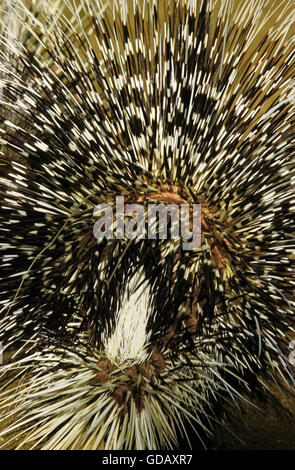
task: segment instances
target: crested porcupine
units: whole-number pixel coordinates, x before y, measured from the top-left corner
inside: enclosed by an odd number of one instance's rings
[[[3,435],[13,448],[72,449],[149,449],[176,448],[181,436],[189,442],[192,430],[199,436],[213,431],[218,409],[223,403],[250,400],[257,391],[268,391],[269,383],[279,377],[292,386],[288,345],[294,326],[294,236],[295,52],[292,28],[295,13],[285,0],[276,8],[265,0],[236,5],[229,0],[115,1],[108,5],[99,0],[88,0],[76,6],[59,1],[60,9],[51,10],[49,2],[16,0],[2,12],[2,29],[0,47],[0,171],[1,308],[0,337],[4,350],[1,399]],[[117,196],[124,196],[124,208],[155,203],[201,206],[201,245],[185,251],[181,239],[107,237],[96,239],[93,229],[97,220],[95,209],[100,203],[115,208]]]

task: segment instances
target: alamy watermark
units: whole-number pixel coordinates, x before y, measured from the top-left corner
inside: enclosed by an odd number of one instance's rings
[[[183,250],[190,250],[199,249],[201,242],[201,204],[185,204],[149,203],[144,205],[137,203],[129,203],[125,204],[124,196],[117,196],[114,205],[103,203],[98,205],[94,208],[93,215],[98,218],[94,225],[93,232],[96,239],[100,239],[104,238],[111,239],[157,239],[181,239]]]

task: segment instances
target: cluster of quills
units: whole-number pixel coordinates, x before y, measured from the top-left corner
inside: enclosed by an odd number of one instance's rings
[[[213,436],[217,408],[225,401],[251,400],[256,389],[267,392],[273,379],[293,387],[294,379],[288,346],[294,328],[295,192],[295,71],[294,10],[288,1],[257,0],[239,3],[229,0],[126,0],[106,2],[99,0],[63,1],[17,0],[1,2],[0,23],[0,338],[4,357],[0,369],[0,444],[7,449],[175,449],[183,439],[190,446],[204,435]],[[123,195],[126,203],[169,202],[201,205],[201,246],[185,252],[179,239],[97,239],[93,236],[94,208],[101,203],[113,204],[117,195]]]

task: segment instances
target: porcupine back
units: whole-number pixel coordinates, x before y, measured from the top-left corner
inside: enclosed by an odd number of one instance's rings
[[[99,447],[103,442],[106,448],[155,448],[176,446],[178,429],[185,437],[187,422],[210,431],[205,421],[215,418],[213,406],[219,396],[239,397],[263,386],[272,375],[279,374],[291,382],[287,346],[294,319],[294,235],[294,47],[289,31],[294,15],[285,3],[276,21],[274,10],[267,33],[261,30],[265,21],[259,1],[235,10],[231,2],[181,1],[115,3],[113,13],[96,0],[73,10],[71,20],[58,13],[32,5],[32,14],[18,0],[7,18],[26,19],[19,34],[20,43],[3,31],[1,57],[1,228],[2,254],[0,299],[3,310],[0,331],[5,348],[20,347],[13,365],[9,363],[2,369],[7,373],[14,370],[27,377],[27,393],[16,387],[12,402],[17,405],[11,415],[12,425],[29,432],[28,442],[46,448]],[[202,204],[202,247],[184,252],[180,240],[96,240],[93,236],[93,208],[101,202],[113,205],[117,195],[124,195],[127,204],[158,202]],[[271,2],[263,2],[267,12]]]

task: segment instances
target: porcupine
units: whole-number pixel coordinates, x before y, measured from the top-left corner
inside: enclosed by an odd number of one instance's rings
[[[226,401],[250,400],[255,390],[268,390],[268,383],[278,375],[293,384],[288,357],[288,337],[294,326],[294,119],[294,43],[290,31],[295,14],[284,0],[276,11],[267,0],[240,5],[237,10],[230,1],[195,0],[114,2],[108,7],[98,0],[84,1],[78,7],[59,1],[65,8],[50,14],[49,2],[33,2],[30,11],[18,0],[3,20],[1,44],[0,178],[1,206],[1,311],[0,338],[8,357],[1,369],[5,385],[1,391],[2,422],[10,421],[2,433],[16,448],[69,449],[77,448],[136,449],[176,448],[180,435],[189,441],[189,428],[201,437],[202,432],[212,432],[216,406]],[[94,207],[101,203],[113,204],[117,195],[123,195],[127,204],[158,202],[201,204],[201,247],[184,251],[180,240],[94,239]],[[10,25],[12,20],[22,27],[12,36]]]

